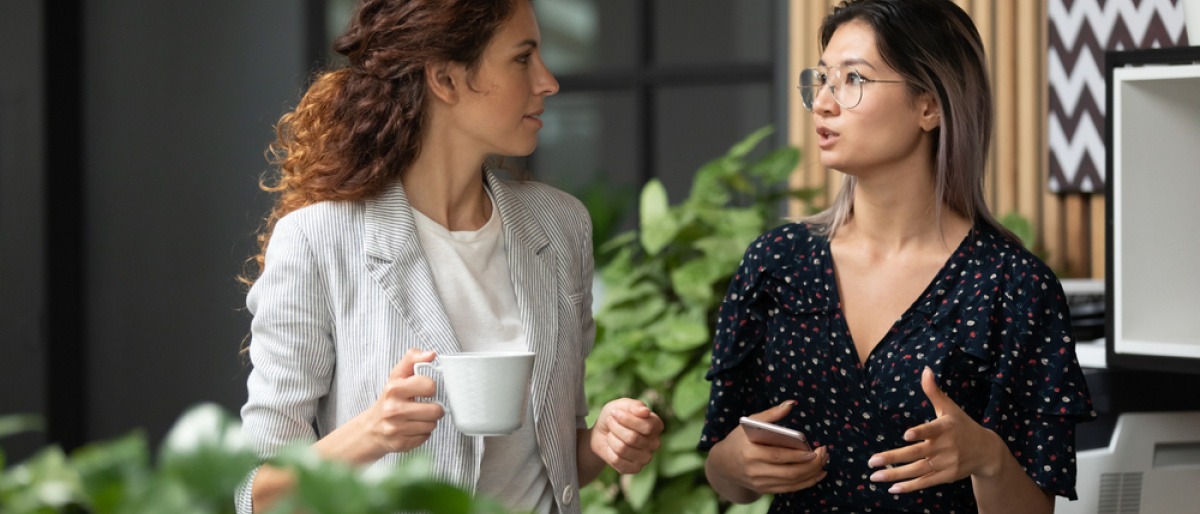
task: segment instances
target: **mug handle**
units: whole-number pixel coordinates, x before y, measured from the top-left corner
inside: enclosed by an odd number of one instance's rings
[[[439,366],[426,362],[419,362],[414,365],[414,374],[419,374],[426,375],[421,373],[422,370],[427,370],[429,371],[428,375],[430,379],[434,373],[441,373],[441,369]],[[435,403],[441,406],[445,412],[449,412],[448,404],[438,400],[433,397],[417,397],[413,400]]]

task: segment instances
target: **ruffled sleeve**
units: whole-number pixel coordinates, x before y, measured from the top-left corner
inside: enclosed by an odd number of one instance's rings
[[[1033,257],[1018,261],[1011,269],[1010,286],[1005,288],[1003,302],[1006,328],[1002,334],[1003,345],[993,378],[994,392],[988,404],[985,424],[999,434],[1030,477],[1044,490],[1075,500],[1075,425],[1095,418],[1084,376],[1076,357],[1068,309],[1061,285],[1053,273]]]
[[[712,382],[706,422],[699,446],[700,450],[707,451],[735,428],[744,408],[745,403],[752,394],[752,381],[742,376],[747,371],[739,365],[760,348],[766,326],[762,300],[768,296],[758,289],[766,268],[763,259],[765,234],[747,248],[719,309],[715,333],[711,367],[705,377]]]

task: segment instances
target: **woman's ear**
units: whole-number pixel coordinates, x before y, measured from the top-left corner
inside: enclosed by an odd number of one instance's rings
[[[918,105],[921,114],[919,124],[922,130],[926,132],[931,132],[939,127],[941,122],[941,111],[940,106],[933,94],[927,92],[921,94],[919,100]]]
[[[459,76],[455,74],[455,67],[449,62],[435,62],[425,64],[425,78],[427,86],[434,96],[449,104],[453,104],[458,101],[459,89],[461,85]]]

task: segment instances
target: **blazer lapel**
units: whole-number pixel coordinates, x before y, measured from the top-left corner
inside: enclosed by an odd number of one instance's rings
[[[536,354],[534,368],[531,400],[535,419],[540,418],[541,406],[547,395],[548,380],[555,365],[558,331],[558,284],[556,272],[556,258],[544,229],[527,207],[510,188],[489,171],[486,178],[503,221],[506,240],[506,255],[529,350]]]
[[[438,294],[427,259],[421,247],[413,215],[401,183],[397,180],[394,185],[378,197],[367,201],[365,215],[365,247],[368,271],[406,321],[417,339],[409,345],[445,354],[459,352],[460,348]]]

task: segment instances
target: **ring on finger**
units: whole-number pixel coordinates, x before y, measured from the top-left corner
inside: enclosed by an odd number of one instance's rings
[[[930,470],[930,474],[934,473],[937,471],[932,462],[931,458],[927,457],[923,459],[928,463]]]

